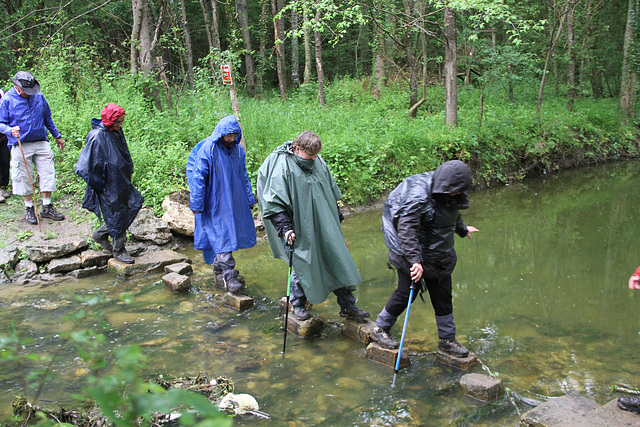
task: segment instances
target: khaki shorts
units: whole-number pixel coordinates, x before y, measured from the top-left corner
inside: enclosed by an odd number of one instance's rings
[[[33,180],[33,171],[34,165],[39,177],[39,186],[40,192],[52,192],[57,189],[55,177],[54,156],[49,141],[37,141],[35,142],[22,142],[22,150],[26,159],[28,171],[28,176],[25,167],[22,153],[19,145],[13,146],[11,150],[11,168],[12,192],[16,195],[25,196],[33,194],[33,189],[31,183]]]

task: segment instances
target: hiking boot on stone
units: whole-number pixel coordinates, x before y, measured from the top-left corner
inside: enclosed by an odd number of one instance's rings
[[[4,199],[8,199],[9,198],[11,194],[7,191],[5,186],[1,186],[3,187],[0,187],[0,197],[1,195]]]
[[[113,252],[113,255],[116,260],[126,264],[134,264],[136,260],[132,257],[130,255],[126,249],[123,249],[117,252]]]
[[[390,334],[390,331],[383,330],[383,329],[377,326],[372,330],[370,336],[373,341],[377,342],[383,347],[391,349],[398,348],[399,344],[397,340]]]
[[[61,221],[65,219],[64,215],[56,211],[53,205],[53,204],[42,205],[42,211],[40,214],[41,218],[48,218],[57,221]]]
[[[369,317],[370,313],[364,310],[359,309],[355,304],[348,308],[341,308],[339,315],[342,317],[353,319],[364,319]]]
[[[292,306],[292,312],[296,318],[297,320],[304,321],[310,318],[312,316],[311,315],[307,309],[303,306]]]
[[[32,206],[30,207],[26,207],[25,218],[25,219],[28,223],[33,225],[37,225],[37,220],[35,212],[35,208]]]
[[[454,356],[462,358],[467,357],[469,353],[469,350],[454,338],[450,339],[439,339],[438,348],[443,351],[448,353]]]
[[[638,414],[640,414],[640,397],[631,397],[623,396],[618,399],[618,405],[621,409]]]
[[[227,280],[223,279],[225,283],[227,290],[233,293],[237,293],[238,292],[242,289],[244,285],[239,281],[237,277],[234,277]]]

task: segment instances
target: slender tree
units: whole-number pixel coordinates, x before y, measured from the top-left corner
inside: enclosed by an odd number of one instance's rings
[[[187,63],[188,79],[190,88],[195,90],[195,80],[194,67],[193,52],[188,24],[188,18],[184,0],[180,0],[181,15],[182,19],[181,21],[183,32]]]
[[[283,25],[282,19],[279,15],[282,8],[282,0],[271,0],[272,14],[274,18],[274,33],[276,56],[276,60],[277,70],[281,99],[283,103],[286,98],[286,78],[284,44],[284,33],[281,29]]]
[[[253,97],[255,92],[255,64],[252,52],[252,47],[249,28],[249,20],[247,0],[236,0],[236,4],[238,13],[238,19],[243,40],[245,53],[244,53],[246,76],[246,89],[249,97]]]
[[[292,86],[297,89],[300,85],[299,70],[298,38],[299,22],[299,17],[298,12],[296,8],[291,8],[291,28],[292,32],[291,41],[291,68]]]
[[[318,81],[318,98],[319,102],[322,106],[326,106],[324,95],[324,85],[325,81],[322,56],[322,39],[321,28],[320,24],[322,16],[322,8],[317,8],[315,16],[316,25],[315,32],[315,39],[316,65]]]
[[[623,58],[619,106],[621,112],[624,126],[634,117],[637,88],[637,76],[638,72],[636,63],[637,57],[637,49],[635,49],[637,41],[633,40],[636,32],[638,19],[637,16],[639,9],[638,0],[629,0],[623,48]]]
[[[450,127],[457,127],[457,68],[456,64],[457,58],[457,47],[456,12],[452,7],[444,7],[444,14],[445,55],[444,67],[445,81],[445,124]]]

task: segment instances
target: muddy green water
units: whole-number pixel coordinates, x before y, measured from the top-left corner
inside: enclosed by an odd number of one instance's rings
[[[285,359],[281,353],[283,337],[276,300],[286,292],[286,263],[272,258],[266,241],[261,240],[255,248],[237,253],[238,266],[248,283],[248,292],[256,297],[256,307],[242,314],[219,305],[209,270],[196,250],[184,250],[193,261],[195,290],[185,295],[170,294],[159,281],[160,275],[121,280],[106,274],[83,280],[69,280],[49,287],[7,286],[0,289],[0,331],[7,331],[12,318],[21,335],[34,338],[27,350],[61,354],[54,366],[58,378],[44,389],[43,398],[68,403],[86,371],[71,349],[59,349],[59,333],[73,329],[73,324],[62,317],[79,309],[66,295],[107,293],[115,301],[105,307],[105,316],[114,329],[108,333],[109,346],[141,345],[150,360],[151,372],[180,376],[204,373],[234,377],[237,391],[254,395],[271,421],[244,416],[236,418],[236,425],[380,425],[518,425],[518,413],[533,408],[526,403],[575,392],[590,397],[602,405],[621,394],[611,391],[611,385],[640,386],[640,291],[629,291],[626,281],[640,262],[640,162],[628,162],[571,171],[510,186],[470,194],[472,206],[465,214],[466,223],[480,228],[473,240],[456,238],[459,262],[454,275],[454,311],[459,337],[493,373],[497,373],[515,399],[480,405],[459,392],[456,384],[463,373],[437,364],[432,355],[438,344],[432,307],[417,300],[411,311],[405,344],[412,354],[410,367],[399,373],[395,389],[391,389],[393,369],[366,359],[364,345],[341,336],[334,296],[313,310],[336,325],[321,338],[305,340],[289,333]],[[348,216],[343,225],[346,238],[364,280],[357,291],[358,305],[376,316],[395,286],[395,273],[386,268],[386,252],[381,233],[380,210]],[[0,419],[7,420],[13,395],[22,389],[14,366],[0,361]],[[126,291],[134,295],[133,304],[117,303],[117,296]],[[392,332],[401,335],[401,320]],[[480,364],[468,372],[483,372]]]

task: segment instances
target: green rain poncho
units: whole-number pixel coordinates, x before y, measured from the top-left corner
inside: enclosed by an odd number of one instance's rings
[[[345,287],[352,292],[362,279],[346,245],[340,224],[336,202],[341,198],[341,193],[325,162],[318,156],[315,161],[301,161],[291,150],[292,141],[287,141],[270,154],[259,169],[257,181],[258,200],[263,219],[285,211],[290,216],[296,236],[293,257],[293,267],[308,300],[313,304],[323,303],[331,291]],[[267,218],[264,223],[270,245],[274,258],[280,258],[288,262],[290,257],[285,249],[285,238],[280,236]]]

